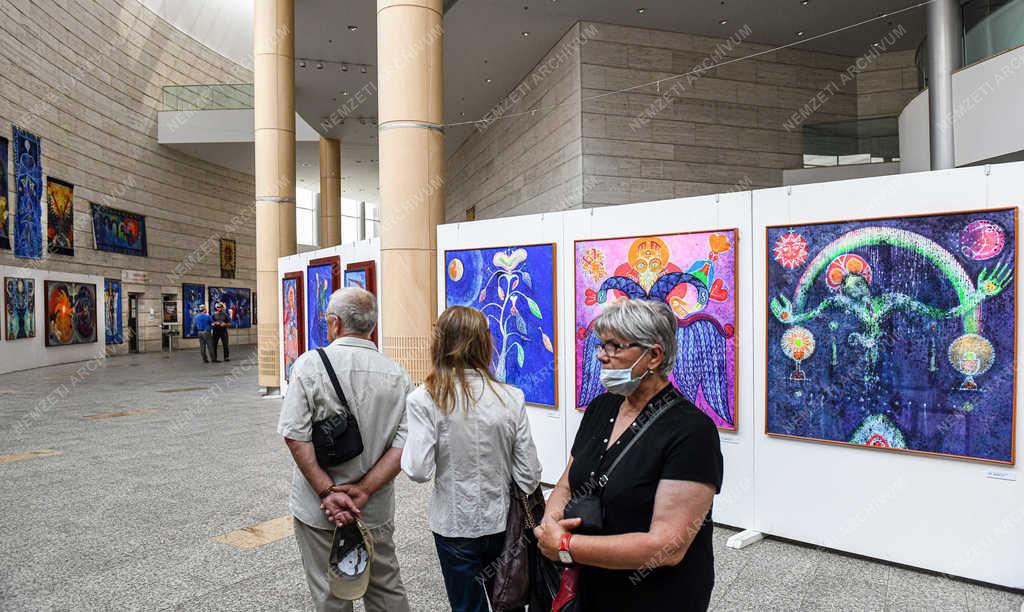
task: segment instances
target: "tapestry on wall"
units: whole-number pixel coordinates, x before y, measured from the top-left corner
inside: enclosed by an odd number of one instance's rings
[[[120,280],[112,279],[104,279],[104,302],[106,315],[105,320],[105,340],[107,345],[123,343],[123,327],[122,284]]]
[[[523,389],[527,403],[557,408],[556,309],[555,244],[536,245],[449,251],[445,252],[445,304],[471,307],[481,311],[487,316],[494,343],[492,367],[497,379]]]
[[[6,340],[13,340],[35,337],[35,319],[36,315],[35,304],[35,280],[28,278],[5,277],[5,305]]]
[[[94,203],[90,203],[93,222],[95,248],[99,250],[137,256],[148,256],[145,216],[139,214],[108,207]]]
[[[233,328],[248,328],[252,327],[251,316],[251,289],[247,288],[221,287],[209,287],[209,312],[214,313],[216,304],[220,303],[224,304],[225,310],[229,317]]]
[[[582,411],[604,390],[600,382],[601,363],[597,358],[598,337],[593,330],[594,319],[608,306],[622,299],[639,299],[665,302],[676,316],[676,358],[670,378],[679,391],[710,417],[719,428],[736,430],[736,237],[736,229],[653,236],[576,241],[575,249],[576,407]]]
[[[47,250],[51,253],[74,256],[73,200],[74,185],[52,177],[47,177]]]
[[[305,340],[305,331],[303,311],[304,300],[303,287],[303,275],[301,271],[285,274],[282,280],[282,287],[283,361],[285,380],[290,380],[290,374],[295,361],[304,352]]]
[[[1016,208],[959,213],[775,227],[768,227],[767,424],[767,434],[1008,463],[1013,463],[1016,318]]]
[[[340,259],[335,256],[310,261],[307,267],[306,277],[307,307],[306,311],[307,321],[307,337],[306,350],[312,350],[329,344],[327,333],[326,311],[329,299],[332,293],[338,288],[340,279]]]
[[[206,287],[202,284],[183,283],[182,288],[183,322],[182,338],[198,338],[198,332],[195,328],[195,316],[200,313],[200,309],[206,302]]]
[[[236,270],[236,252],[237,248],[236,241],[232,239],[220,239],[220,257],[221,277],[231,279],[235,278]]]
[[[97,342],[97,306],[96,285],[87,283],[79,283],[59,281],[45,281],[44,286],[46,305],[46,346],[57,346]]]
[[[14,143],[13,147],[15,178],[16,204],[13,227],[14,239],[14,256],[21,258],[40,259],[42,254],[41,200],[42,192],[42,176],[39,137],[15,127],[12,128]]]
[[[11,249],[10,234],[10,206],[8,196],[9,192],[8,177],[8,158],[9,152],[7,139],[0,135],[0,248],[5,249]]]

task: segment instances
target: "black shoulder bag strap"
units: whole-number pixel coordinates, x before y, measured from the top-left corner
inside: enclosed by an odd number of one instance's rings
[[[598,483],[601,487],[602,492],[608,481],[610,475],[630,450],[643,435],[657,420],[662,415],[670,408],[680,402],[681,398],[675,400],[664,404],[648,417],[646,421],[625,447],[618,455],[606,471],[599,478]]]
[[[316,350],[320,357],[324,365],[329,378],[340,400],[342,406],[348,415],[352,415],[347,399],[341,387],[335,371],[332,366],[323,348],[317,348]]]

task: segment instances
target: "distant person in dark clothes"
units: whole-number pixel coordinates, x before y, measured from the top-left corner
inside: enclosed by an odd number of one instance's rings
[[[206,305],[201,305],[193,321],[193,331],[197,333],[200,345],[201,356],[204,363],[209,363],[208,355],[212,355],[214,350],[212,344],[211,330],[212,322],[211,316],[208,314]]]
[[[225,311],[224,303],[217,303],[215,307],[215,312],[212,317],[213,362],[220,362],[217,358],[217,353],[218,341],[223,344],[224,362],[230,361],[229,354],[228,331],[232,324],[229,316]]]

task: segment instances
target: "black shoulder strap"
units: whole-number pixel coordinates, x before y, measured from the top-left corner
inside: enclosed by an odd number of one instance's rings
[[[655,423],[657,419],[669,409],[679,403],[680,397],[674,401],[664,404],[648,417],[646,421],[625,447],[618,455],[609,467],[599,479],[599,483],[602,488],[607,484],[610,475],[615,469],[624,457],[649,428]]]
[[[342,405],[347,412],[351,415],[351,411],[345,395],[341,387],[335,372],[323,348],[317,348],[316,350],[320,357],[324,365],[329,378],[339,398]]]

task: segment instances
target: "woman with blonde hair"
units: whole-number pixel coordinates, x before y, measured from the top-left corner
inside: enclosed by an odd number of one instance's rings
[[[488,604],[484,585],[490,575],[487,569],[502,553],[512,481],[524,494],[533,492],[539,484],[541,469],[527,419],[523,391],[497,381],[490,369],[493,346],[487,319],[479,310],[453,305],[438,318],[431,344],[432,369],[424,383],[409,395],[407,401],[408,434],[401,461],[402,470],[416,482],[435,480],[429,518],[452,612],[487,612]]]

